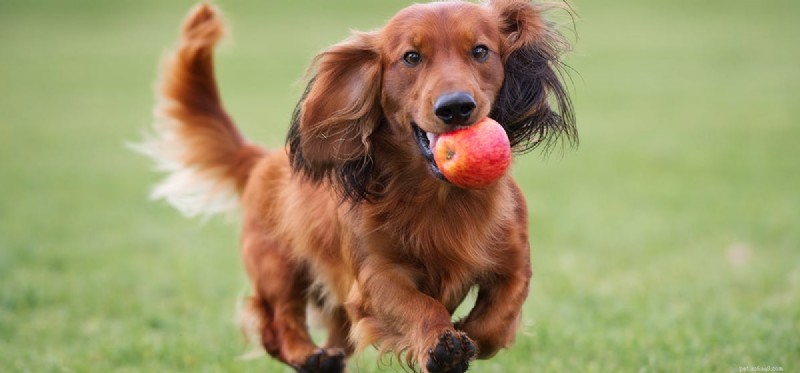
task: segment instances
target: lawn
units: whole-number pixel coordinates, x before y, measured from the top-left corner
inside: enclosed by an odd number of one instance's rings
[[[727,0],[576,1],[575,47],[568,59],[581,142],[578,148],[517,158],[513,172],[526,192],[530,209],[534,279],[517,343],[491,360],[473,364],[475,372],[519,372],[738,371],[748,368],[800,369],[800,46],[800,2]],[[248,350],[234,323],[236,301],[249,291],[239,262],[237,220],[213,219],[206,222],[187,220],[164,204],[147,201],[148,188],[158,179],[149,162],[124,147],[149,126],[157,61],[175,39],[178,24],[192,1],[120,0],[1,0],[0,5],[0,315],[0,372],[287,372],[269,359],[240,360]],[[303,88],[301,78],[309,60],[318,50],[347,36],[350,29],[373,29],[409,2],[360,0],[347,2],[219,0],[231,24],[231,34],[217,55],[221,88],[229,110],[250,138],[272,147],[282,146],[292,109]],[[376,372],[375,355],[368,351],[350,365],[354,372]]]

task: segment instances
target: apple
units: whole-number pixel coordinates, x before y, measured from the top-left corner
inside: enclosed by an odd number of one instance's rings
[[[433,145],[434,161],[442,174],[451,184],[470,189],[480,189],[488,187],[500,178],[505,172],[510,164],[511,156],[511,151],[509,139],[503,127],[493,119],[486,117],[470,126],[461,128],[439,135]]]

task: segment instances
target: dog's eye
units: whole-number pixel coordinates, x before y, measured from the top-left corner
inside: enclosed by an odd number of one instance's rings
[[[404,63],[409,66],[413,67],[419,65],[422,60],[421,56],[418,52],[414,51],[409,51],[404,54],[403,59]]]
[[[483,45],[478,45],[471,51],[472,57],[476,60],[480,62],[486,61],[489,55],[489,50],[487,46]]]

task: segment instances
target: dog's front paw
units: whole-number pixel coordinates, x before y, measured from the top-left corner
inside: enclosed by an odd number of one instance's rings
[[[318,349],[315,353],[311,354],[302,365],[296,367],[297,373],[340,373],[344,372],[345,366],[345,353],[338,349],[330,349],[328,350]]]
[[[430,373],[464,373],[469,367],[469,362],[476,357],[476,347],[466,334],[461,332],[454,333],[450,329],[441,334],[435,347],[428,350],[428,360],[426,366],[426,370]]]

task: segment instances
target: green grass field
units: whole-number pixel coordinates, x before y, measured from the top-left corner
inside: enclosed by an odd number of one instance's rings
[[[750,1],[625,0],[610,2],[582,0],[573,3],[578,13],[575,49],[568,59],[582,145],[544,157],[536,153],[518,158],[513,170],[529,198],[535,276],[516,345],[492,359],[474,364],[475,372],[586,372],[709,371],[738,372],[745,367],[778,367],[790,372],[800,369],[800,22],[800,2],[792,0]],[[269,359],[240,360],[247,349],[234,323],[235,303],[248,289],[239,261],[237,223],[215,218],[205,224],[185,219],[164,204],[147,202],[148,189],[158,178],[149,162],[124,147],[149,127],[157,60],[175,39],[178,24],[193,1],[1,0],[0,9],[0,372],[287,372]],[[281,2],[219,0],[233,31],[218,54],[219,79],[228,108],[250,138],[273,147],[282,146],[290,115],[302,88],[301,77],[312,55],[356,29],[376,28],[407,1]],[[374,353],[368,351],[350,365],[354,372],[377,372]]]

